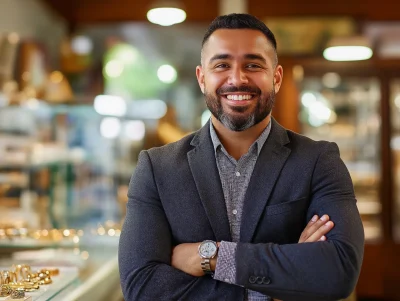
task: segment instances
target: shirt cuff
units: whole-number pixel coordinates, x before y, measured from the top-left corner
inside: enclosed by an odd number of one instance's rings
[[[218,253],[215,272],[213,279],[232,284],[236,282],[236,266],[235,259],[236,249],[237,243],[231,242],[221,241]]]

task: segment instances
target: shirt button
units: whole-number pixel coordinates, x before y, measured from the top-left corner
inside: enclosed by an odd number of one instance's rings
[[[238,171],[234,174],[238,177],[241,175],[239,171]]]
[[[235,209],[231,212],[235,215],[237,214],[237,210]]]

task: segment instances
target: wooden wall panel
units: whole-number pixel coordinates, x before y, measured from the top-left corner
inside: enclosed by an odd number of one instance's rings
[[[69,10],[73,10],[64,16],[71,22],[79,24],[111,22],[136,21],[147,21],[146,14],[152,3],[150,0],[104,0],[100,1],[92,0],[86,0],[82,1],[78,0],[68,0]],[[218,1],[214,0],[202,0],[201,2],[193,0],[182,0],[183,4],[187,13],[187,22],[208,22],[213,20],[218,14]],[[43,0],[50,3],[52,6],[58,8],[57,11],[62,13],[61,5],[66,6],[66,4],[61,4],[63,1],[51,0]]]
[[[316,0],[310,1],[282,0],[273,3],[269,1],[261,0],[249,0],[249,13],[253,14],[261,18],[269,16],[297,16],[330,16],[349,15],[361,20],[395,20],[399,20],[400,1],[396,0],[384,0],[380,1],[370,0],[348,0],[320,1]]]
[[[324,1],[315,0],[311,1],[283,0],[276,2],[261,0],[248,0],[248,12],[263,19],[269,16],[273,17],[286,16],[352,16],[358,20],[381,21],[400,21],[400,1],[396,0],[384,0],[380,1],[370,0],[346,0]],[[85,24],[86,23],[108,22],[131,21],[145,21],[148,8],[152,1],[148,0],[71,0],[67,1],[53,0],[42,0],[50,5],[55,11],[63,16],[71,23]],[[211,22],[219,13],[219,7],[218,0],[182,0],[186,8],[188,22]]]

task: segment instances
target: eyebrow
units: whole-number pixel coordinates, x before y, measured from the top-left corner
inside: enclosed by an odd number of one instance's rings
[[[209,64],[217,60],[232,59],[233,59],[233,56],[229,54],[216,54],[209,60]],[[266,63],[266,60],[262,55],[249,53],[250,54],[245,54],[244,57],[246,59],[252,60],[256,60]]]
[[[211,63],[217,60],[230,59],[234,58],[233,57],[232,55],[226,54],[217,54],[213,56],[209,61],[209,63]]]
[[[258,60],[264,63],[267,63],[265,58],[262,55],[258,54],[246,54],[245,57],[247,59],[254,60]]]

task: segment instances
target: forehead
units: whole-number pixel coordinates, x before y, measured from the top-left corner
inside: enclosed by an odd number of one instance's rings
[[[203,54],[208,57],[218,54],[226,53],[235,56],[239,56],[250,53],[258,53],[266,56],[273,55],[274,49],[263,33],[257,30],[247,29],[217,29],[210,37],[203,49]]]

